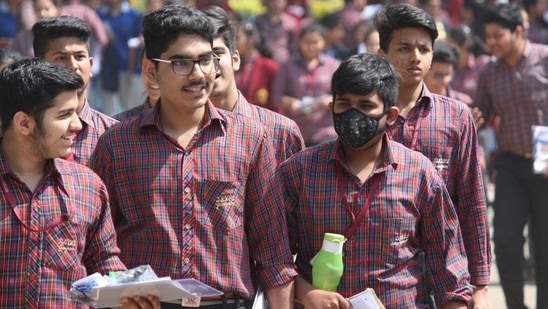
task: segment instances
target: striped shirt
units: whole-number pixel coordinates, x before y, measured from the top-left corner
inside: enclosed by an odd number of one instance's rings
[[[477,131],[469,107],[463,103],[447,97],[433,94],[424,86],[422,96],[416,105],[410,111],[406,119],[400,116],[395,123],[386,130],[393,140],[401,143],[410,149],[418,151],[430,159],[443,179],[457,211],[467,255],[472,285],[487,285],[490,281],[491,251],[487,215],[487,204],[481,167],[480,163],[481,153],[478,144]]]
[[[496,115],[500,116],[500,126],[496,137],[501,151],[508,151],[521,156],[527,156],[531,154],[533,149],[531,131],[531,125],[548,125],[548,46],[544,45],[534,44],[527,42],[525,47],[524,56],[515,67],[510,67],[503,61],[495,60],[487,64],[485,68],[480,75],[474,104],[480,109],[486,118]]]
[[[71,298],[68,292],[73,282],[95,272],[106,274],[112,270],[126,270],[125,266],[118,258],[119,250],[116,244],[116,238],[109,207],[107,190],[100,178],[87,167],[60,159],[50,160],[47,164],[46,171],[34,193],[12,172],[3,155],[0,155],[0,182],[13,192],[14,199],[20,212],[20,220],[15,214],[4,189],[0,191],[0,231],[0,308],[90,308]],[[69,220],[56,225],[53,229],[41,232],[28,231],[19,220],[33,229],[43,229],[68,212]]]
[[[300,151],[305,148],[304,141],[298,126],[294,121],[280,114],[258,106],[250,104],[240,92],[235,106],[232,111],[233,113],[242,115],[255,120],[261,123],[265,126],[268,135],[273,145],[277,162],[280,163],[284,161],[292,155]]]
[[[354,235],[344,245],[344,271],[338,290],[346,298],[372,287],[387,308],[425,308],[424,278],[420,264],[419,253],[425,250],[427,265],[435,279],[430,281],[438,303],[469,300],[471,296],[468,281],[467,263],[455,209],[441,179],[429,161],[419,154],[385,138],[380,162],[367,180],[363,183],[348,171],[340,141],[333,141],[305,149],[281,164],[277,170],[271,188],[265,199],[265,207],[283,205],[286,211],[291,248],[297,255],[298,272],[311,283],[311,267],[309,262],[322,246],[323,235],[327,232],[343,234],[353,223],[351,212],[357,217],[362,207],[368,207],[368,213]],[[338,192],[338,181],[343,181],[343,187],[348,200],[349,208],[343,206],[341,192]],[[365,201],[372,190],[375,194],[368,206]]]
[[[85,165],[88,165],[90,158],[101,135],[102,135],[111,127],[118,122],[118,121],[90,107],[89,103],[87,101],[79,114],[80,121],[82,122],[82,130],[78,132],[77,136],[72,147],[72,150],[75,162]]]
[[[161,130],[160,115],[161,101],[154,108],[109,130],[100,140],[89,165],[104,179],[110,194],[114,220],[122,253],[121,257],[129,268],[149,263],[159,276],[169,276],[173,278],[195,278],[220,290],[248,299],[254,295],[253,278],[257,277],[265,290],[288,283],[296,273],[285,236],[286,227],[282,209],[277,206],[265,207],[263,202],[268,178],[274,173],[276,163],[271,144],[262,125],[245,117],[217,109],[209,101],[203,124],[185,149]],[[256,269],[251,269],[250,260],[256,261]]]

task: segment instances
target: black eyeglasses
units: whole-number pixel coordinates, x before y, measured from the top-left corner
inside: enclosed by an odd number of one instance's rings
[[[166,63],[171,63],[173,74],[180,76],[186,76],[192,74],[193,71],[196,64],[198,64],[201,70],[205,74],[210,74],[216,72],[219,68],[220,57],[208,57],[208,58],[196,59],[182,59],[168,60],[156,58],[152,58],[153,61],[161,62]]]

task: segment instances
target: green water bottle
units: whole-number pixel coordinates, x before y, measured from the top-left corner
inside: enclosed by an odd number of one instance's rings
[[[311,262],[312,264],[312,285],[316,288],[328,291],[336,291],[343,273],[344,268],[343,261],[343,252],[342,254],[343,245],[346,240],[343,234],[325,233],[322,248]]]

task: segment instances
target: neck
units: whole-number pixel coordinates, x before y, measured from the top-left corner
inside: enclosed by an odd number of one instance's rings
[[[376,139],[373,145],[365,149],[358,149],[360,150],[353,149],[347,146],[344,146],[344,151],[347,165],[351,173],[355,175],[363,182],[370,176],[374,169],[377,161],[381,154],[383,142],[383,138],[384,134],[380,134]]]
[[[526,43],[525,40],[519,40],[516,45],[514,52],[502,59],[505,63],[506,63],[511,67],[515,67],[519,62],[523,56],[525,52],[525,47]]]
[[[160,121],[163,131],[168,135],[179,142],[182,147],[186,147],[194,135],[201,125],[207,108],[204,106],[198,108],[192,109],[176,107],[166,104],[162,104],[160,107]]]
[[[78,95],[78,99],[79,103],[77,109],[77,113],[79,116],[83,108],[86,103],[86,98],[84,94],[83,93]]]
[[[37,155],[35,151],[33,151],[31,143],[25,140],[25,137],[17,137],[13,129],[4,133],[0,147],[11,170],[32,190],[33,192],[44,173],[46,162],[47,160]]]
[[[224,93],[220,94],[216,96],[210,96],[210,99],[216,107],[224,110],[231,111],[233,110],[236,104],[239,94],[238,89],[237,89],[235,84],[234,84]]]
[[[398,107],[400,111],[399,115],[405,118],[410,110],[415,106],[421,94],[423,85],[422,82],[415,85],[406,86],[401,84],[399,88],[398,101]]]
[[[462,50],[461,48],[461,53],[459,57],[458,64],[458,65],[460,68],[464,68],[468,66],[469,58],[471,55],[467,48],[463,48]]]

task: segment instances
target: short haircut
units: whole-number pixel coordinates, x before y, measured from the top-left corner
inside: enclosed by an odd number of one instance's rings
[[[429,33],[433,44],[438,36],[438,31],[433,17],[418,7],[405,3],[397,3],[388,5],[381,10],[374,19],[374,23],[379,33],[380,43],[380,48],[387,53],[392,37],[392,33],[396,30],[407,28],[419,28],[423,29]]]
[[[73,16],[59,16],[57,17],[47,18],[37,22],[32,28],[33,37],[33,47],[35,56],[38,57],[44,58],[49,48],[49,43],[54,40],[60,38],[76,38],[86,45],[89,52],[90,47],[91,29],[83,20]]]
[[[524,26],[524,22],[522,12],[522,8],[520,5],[513,3],[509,3],[505,4],[500,4],[486,9],[483,16],[483,20],[485,24],[492,23],[498,24],[502,27],[508,29],[512,32],[514,32],[518,26]]]
[[[299,40],[303,39],[304,36],[311,33],[319,33],[324,39],[325,37],[326,31],[324,27],[320,24],[316,22],[312,22],[302,27],[299,33]]]
[[[0,73],[0,118],[3,132],[5,132],[11,127],[13,118],[16,113],[21,111],[31,116],[36,120],[38,127],[42,127],[42,122],[45,111],[53,106],[53,100],[62,93],[68,91],[75,91],[83,87],[83,80],[76,72],[58,65],[47,62],[39,58],[24,58],[7,65]]]
[[[374,53],[364,53],[351,56],[343,61],[333,75],[331,85],[331,89],[333,96],[333,102],[339,96],[349,93],[361,95],[367,95],[376,90],[383,101],[384,105],[384,110],[396,105],[398,94],[398,75],[393,67],[385,57]]]
[[[334,12],[326,15],[319,19],[319,23],[328,30],[333,29],[344,24],[342,22],[342,17],[338,12]]]
[[[207,15],[201,11],[188,5],[167,5],[159,9],[144,16],[142,23],[146,54],[149,59],[156,58],[160,58],[161,54],[167,50],[171,44],[175,41],[182,35],[197,35],[212,44],[214,36],[214,28],[210,20]]]
[[[433,50],[433,58],[432,62],[437,62],[455,64],[457,63],[459,57],[459,53],[457,49],[444,41],[439,40],[435,42]]]
[[[228,48],[231,54],[234,54],[236,47],[236,28],[226,11],[220,7],[215,5],[209,5],[201,10],[209,17],[212,24],[214,28],[214,39],[222,38],[224,43]]]

